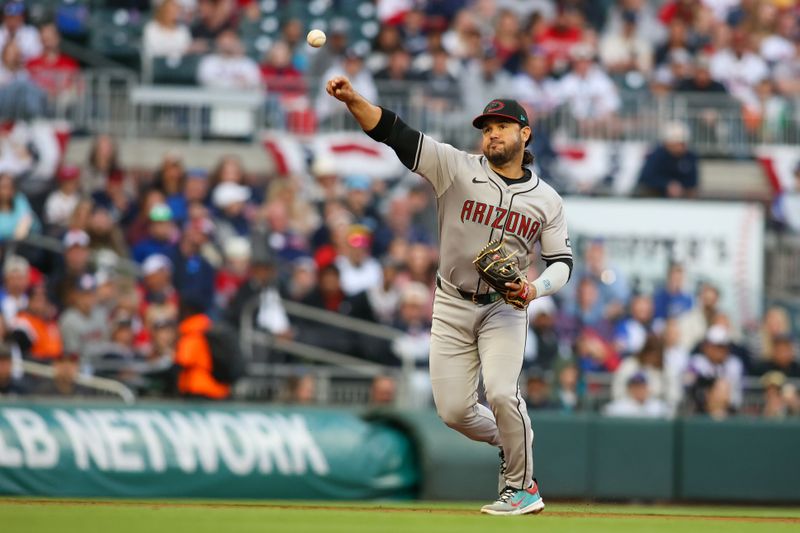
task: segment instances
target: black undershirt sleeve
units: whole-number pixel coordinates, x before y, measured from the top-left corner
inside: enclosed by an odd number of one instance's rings
[[[411,170],[415,170],[417,162],[416,160],[419,143],[422,133],[410,127],[401,120],[395,113],[385,108],[381,107],[382,112],[381,117],[377,125],[371,131],[364,131],[369,137],[377,141],[385,144],[393,149],[402,163]]]
[[[570,258],[560,258],[553,260],[546,260],[546,266],[548,267],[556,262],[560,262],[564,263],[568,266],[569,270],[569,275],[568,280],[570,280],[573,269],[573,260]]]

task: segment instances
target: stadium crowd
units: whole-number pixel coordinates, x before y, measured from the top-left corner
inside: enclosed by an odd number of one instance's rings
[[[301,341],[393,367],[411,359],[424,375],[437,259],[435,201],[428,185],[417,179],[375,180],[368,174],[338,175],[331,161],[315,160],[309,176],[273,176],[245,167],[236,156],[223,157],[212,171],[197,168],[180,153],[168,151],[157,170],[125,165],[114,137],[97,135],[87,161],[81,166],[62,165],[44,180],[29,179],[36,155],[4,129],[0,133],[0,234],[4,251],[0,325],[0,394],[91,394],[75,380],[79,374],[114,378],[147,395],[177,395],[221,399],[231,397],[230,386],[214,378],[208,344],[200,341],[218,323],[239,329],[242,320],[273,336]],[[332,20],[328,45],[312,55],[302,41],[303,24],[290,18],[260,63],[247,55],[237,30],[262,9],[258,2],[162,0],[143,31],[143,61],[166,55],[199,54],[198,83],[229,88],[263,87],[287,109],[294,98],[316,99],[305,80],[346,72],[360,92],[381,100],[375,80],[418,81],[430,110],[445,110],[456,93],[462,107],[475,108],[496,96],[515,96],[539,122],[558,106],[565,106],[582,127],[615,129],[621,91],[688,91],[730,95],[758,129],[785,112],[788,99],[800,96],[797,4],[788,1],[678,0],[656,5],[642,1],[378,1],[380,28],[371,47],[350,46],[347,20]],[[538,299],[532,306],[525,364],[529,407],[574,411],[587,408],[594,375],[612,374],[611,401],[603,410],[615,416],[672,416],[678,413],[705,413],[719,419],[738,412],[755,414],[744,396],[747,378],[759,379],[763,389],[760,414],[777,418],[800,414],[800,398],[791,380],[800,379],[796,337],[785,309],[769,308],[756,330],[738,331],[719,304],[722,290],[710,280],[690,287],[684,265],[671,263],[662,287],[641,293],[615,265],[602,240],[582,244],[570,285],[555,298]],[[60,52],[57,25],[28,26],[23,3],[7,2],[1,29],[0,109],[26,109],[24,118],[43,113],[49,96],[68,98],[79,65]],[[685,124],[666,127],[663,146],[653,151],[641,170],[640,194],[691,198],[696,190],[696,163]],[[286,300],[397,328],[405,334],[392,344],[288,317]],[[313,381],[299,375],[287,381],[288,401],[313,401]],[[20,371],[20,358],[52,365],[56,379],[39,382]],[[390,403],[395,393],[391,379],[382,376],[372,385],[375,402]],[[321,122],[341,112],[332,100],[320,98],[313,109]],[[42,235],[59,240],[62,251],[54,252],[34,244]],[[795,197],[800,187],[776,201],[776,214]],[[547,144],[532,146],[541,162],[546,160]],[[272,361],[292,361],[291,356],[275,352]]]

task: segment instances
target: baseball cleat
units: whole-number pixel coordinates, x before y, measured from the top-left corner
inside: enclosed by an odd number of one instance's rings
[[[503,492],[503,491],[506,486],[506,481],[505,476],[507,468],[507,464],[505,458],[504,452],[502,448],[500,448],[499,453],[500,462],[500,466],[498,480],[498,494]]]
[[[536,514],[540,512],[544,509],[545,505],[539,493],[538,484],[534,481],[533,487],[526,489],[517,489],[506,486],[495,503],[481,507],[481,513],[498,516],[507,516],[529,514]]]

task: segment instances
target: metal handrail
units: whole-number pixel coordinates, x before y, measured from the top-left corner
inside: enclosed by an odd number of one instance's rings
[[[335,327],[391,341],[404,335],[403,331],[396,328],[375,323],[361,319],[350,317],[308,305],[290,301],[283,301],[283,306],[289,314],[301,318],[318,322]]]
[[[122,383],[111,379],[80,374],[75,379],[76,383],[85,387],[116,395],[126,404],[131,405],[136,402],[136,397],[133,391]],[[25,373],[44,378],[53,379],[55,375],[54,369],[50,366],[26,360],[22,360],[22,367]]]

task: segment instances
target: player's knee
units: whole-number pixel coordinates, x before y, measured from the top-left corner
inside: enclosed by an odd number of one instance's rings
[[[441,405],[437,405],[437,412],[442,421],[448,426],[454,428],[464,425],[469,411],[464,405],[447,404]]]
[[[493,411],[507,407],[515,407],[518,403],[517,392],[516,388],[502,387],[495,387],[493,388],[487,388],[486,395],[487,400]]]

